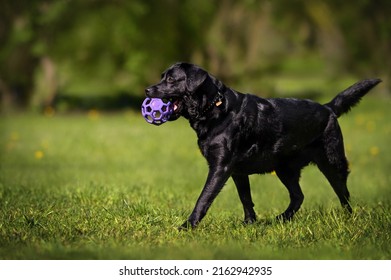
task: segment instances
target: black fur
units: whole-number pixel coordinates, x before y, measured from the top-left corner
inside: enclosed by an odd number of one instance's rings
[[[202,220],[210,206],[229,178],[233,178],[244,209],[244,223],[253,223],[257,219],[253,209],[254,205],[252,200],[248,175],[256,173],[262,174],[274,171],[289,191],[290,203],[287,209],[276,218],[290,220],[299,209],[304,199],[299,183],[301,169],[311,163],[315,163],[328,180],[336,193],[343,207],[352,212],[349,202],[349,193],[346,185],[348,173],[348,164],[345,156],[342,134],[336,118],[347,112],[372,88],[379,83],[379,79],[364,80],[353,85],[338,95],[329,103],[322,105],[313,101],[290,98],[275,98],[265,99],[249,94],[243,94],[227,87],[220,81],[199,67],[189,63],[177,63],[165,71],[160,82],[146,89],[146,95],[150,97],[170,99],[175,105],[175,111],[169,120],[174,120],[182,116],[189,120],[198,137],[198,144],[209,165],[209,171],[205,185],[192,213],[182,228],[195,227]]]

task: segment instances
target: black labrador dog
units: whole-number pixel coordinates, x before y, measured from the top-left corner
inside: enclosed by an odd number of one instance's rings
[[[240,93],[226,86],[220,81],[198,66],[187,63],[176,63],[164,72],[159,83],[145,89],[147,97],[171,100],[174,105],[174,112],[170,118],[171,122],[182,116],[189,120],[191,126],[197,134],[199,146],[210,167],[206,182],[193,211],[181,228],[193,228],[197,226],[228,179],[232,176],[244,209],[244,223],[252,223],[256,221],[256,216],[250,190],[249,175],[257,173],[261,174],[275,171],[278,177],[289,191],[290,203],[287,209],[276,218],[289,221],[299,209],[304,198],[299,182],[301,170],[310,163],[316,164],[332,186],[343,207],[352,212],[349,202],[349,192],[347,188],[348,164],[344,151],[343,139],[337,118],[351,109],[371,89],[381,81],[380,79],[371,79],[360,81],[343,91],[327,104],[322,105],[313,101],[290,98],[261,98],[254,95]]]

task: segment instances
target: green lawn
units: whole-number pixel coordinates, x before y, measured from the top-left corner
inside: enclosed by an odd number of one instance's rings
[[[184,119],[157,127],[148,124],[136,113],[105,114],[93,111],[84,114],[62,115],[49,112],[45,115],[29,114],[13,114],[0,116],[0,259],[391,259],[391,100],[379,100],[368,96],[350,113],[340,119],[345,138],[346,151],[352,171],[348,182],[354,210],[353,216],[347,217],[342,210],[333,191],[319,171],[313,165],[304,169],[301,185],[306,198],[301,210],[292,222],[283,224],[274,221],[273,217],[286,209],[289,194],[274,175],[251,176],[252,190],[259,222],[250,226],[242,226],[242,208],[232,181],[228,182],[197,230],[180,232],[176,228],[189,216],[206,178],[207,166],[196,145],[196,136]]]

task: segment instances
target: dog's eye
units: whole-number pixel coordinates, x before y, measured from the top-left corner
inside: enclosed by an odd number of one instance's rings
[[[169,83],[173,83],[175,81],[173,77],[169,76],[170,77],[167,77],[166,81]]]

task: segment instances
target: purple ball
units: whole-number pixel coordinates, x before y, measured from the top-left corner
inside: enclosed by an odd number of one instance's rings
[[[173,112],[173,106],[171,102],[169,101],[163,101],[162,99],[156,98],[147,98],[143,101],[141,109],[143,117],[144,117],[147,122],[156,125],[160,125],[166,122],[169,118]]]

